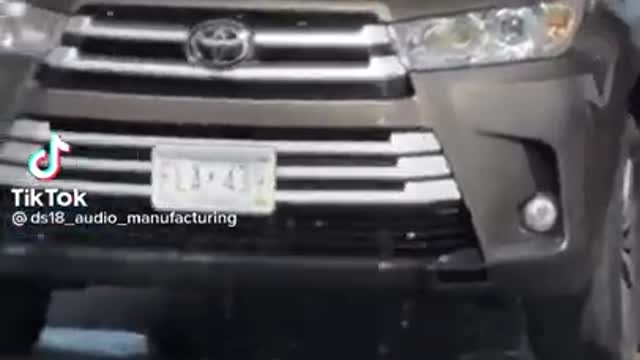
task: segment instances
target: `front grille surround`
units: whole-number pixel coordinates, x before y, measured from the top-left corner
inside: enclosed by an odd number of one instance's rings
[[[106,5],[83,7],[70,18],[59,45],[47,56],[36,76],[40,107],[35,111],[27,111],[14,121],[8,137],[0,142],[0,186],[74,189],[88,192],[95,207],[84,212],[151,213],[150,150],[158,144],[200,145],[243,142],[274,147],[278,157],[277,169],[276,212],[264,218],[242,217],[237,228],[217,226],[186,226],[74,227],[27,227],[16,231],[7,221],[12,208],[3,208],[5,228],[17,240],[102,247],[151,247],[187,251],[211,250],[221,253],[353,256],[375,256],[380,258],[437,256],[466,248],[478,248],[470,216],[436,134],[419,120],[408,74],[394,50],[385,24],[369,12],[329,12],[286,9],[267,11],[232,8],[210,9],[152,6],[118,6]],[[216,18],[232,18],[245,23],[255,31],[256,51],[251,59],[229,70],[214,70],[189,64],[181,50],[193,25]],[[255,107],[265,106],[264,121],[283,116],[292,121],[267,126],[230,115],[223,121],[195,121],[185,116],[172,120],[138,121],[142,101],[204,101],[214,109],[245,109],[253,117]],[[63,157],[63,171],[57,179],[40,183],[28,175],[24,166],[28,155],[48,141],[51,131],[55,131],[72,146],[72,154]],[[102,96],[137,96],[110,115],[59,113],[50,97],[56,94],[63,98]],[[357,119],[329,125],[314,119],[325,114],[323,108],[310,115],[313,126],[296,124],[303,112],[294,108],[327,106],[326,117],[346,116],[336,108],[344,105]]]

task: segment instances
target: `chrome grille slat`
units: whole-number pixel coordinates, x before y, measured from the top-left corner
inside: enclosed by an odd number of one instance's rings
[[[300,48],[370,48],[381,46],[390,45],[391,41],[386,27],[382,25],[368,25],[359,30],[351,32],[343,31],[333,31],[295,30],[262,30],[255,33],[254,38],[257,46],[285,48],[293,47]]]
[[[450,171],[446,162],[442,156],[432,156],[430,157],[412,157],[400,158],[397,166],[381,167],[347,166],[278,166],[276,174],[279,180],[358,180],[403,181],[434,177],[442,177],[450,175]],[[68,156],[62,159],[63,167],[76,170],[88,170],[118,172],[150,173],[152,166],[150,161],[98,159]],[[4,153],[0,153],[0,160],[5,158]]]
[[[60,69],[96,73],[138,76],[200,80],[214,80],[248,82],[310,82],[325,83],[386,81],[399,78],[405,75],[405,70],[397,57],[391,56],[372,57],[368,64],[361,65],[329,64],[263,64],[239,67],[225,70],[215,70],[196,66],[183,62],[164,62],[101,56],[82,55],[77,48],[69,47],[59,47],[52,51],[45,61],[50,66]]]
[[[276,201],[283,204],[330,205],[344,206],[353,205],[422,205],[445,201],[454,201],[460,199],[460,195],[456,182],[452,179],[443,179],[445,180],[414,182],[408,183],[404,190],[398,191],[377,190],[363,191],[333,190],[277,190],[276,195]],[[85,191],[94,195],[151,197],[151,189],[150,185],[70,180],[53,180],[44,182],[36,180],[28,174],[25,166],[16,166],[0,164],[0,185],[40,188],[55,188],[63,190],[74,190]]]
[[[75,189],[97,195],[114,196],[150,197],[151,191],[150,186],[146,185],[109,182],[101,182],[70,180],[62,180],[40,181],[35,179],[28,173],[25,165],[18,166],[3,164],[0,163],[0,185],[19,187],[44,188],[55,188],[63,190],[71,190]]]
[[[101,21],[97,22],[88,16],[75,16],[70,19],[66,28],[66,33],[71,35],[94,38],[146,42],[183,42],[187,40],[189,31],[188,27],[179,25],[152,25],[141,23],[137,24],[127,23],[109,23]]]
[[[277,191],[275,201],[290,204],[331,205],[348,205],[352,204],[363,205],[380,205],[384,204],[401,205],[421,205],[443,201],[460,200],[460,194],[456,182],[452,179],[417,182],[408,183],[403,191],[325,191],[308,191],[304,190],[300,191]]]
[[[278,179],[283,180],[358,180],[403,181],[437,177],[444,177],[450,175],[450,170],[445,158],[439,155],[432,156],[400,157],[396,166],[278,166],[276,174]],[[152,167],[150,161],[136,160],[118,160],[102,158],[95,158],[77,157],[72,155],[62,157],[62,164],[64,169],[112,172],[150,174]],[[25,164],[29,155],[38,149],[40,145],[12,141],[0,144],[0,161],[4,161],[17,164]]]
[[[343,30],[337,29],[332,31],[300,28],[296,29],[258,29],[254,31],[254,40],[257,47],[296,48],[359,48],[363,49],[392,44],[385,25],[366,25],[360,29],[354,30]],[[83,37],[126,41],[174,43],[184,43],[189,38],[189,27],[183,25],[169,24],[160,25],[156,24],[152,25],[141,23],[95,21],[88,16],[76,16],[71,18],[66,29],[67,34]]]
[[[450,175],[449,167],[446,161],[442,155],[437,156],[421,157],[401,157],[398,161],[398,165],[391,167],[369,167],[357,166],[341,167],[319,166],[288,166],[278,167],[277,172],[278,179],[293,179],[302,180],[306,179],[323,180],[380,180],[407,181],[424,178],[435,177],[442,177]]]
[[[260,140],[250,141],[254,145],[275,147],[278,153],[302,155],[306,154],[353,155],[385,155],[389,156],[421,154],[441,150],[432,134],[407,133],[405,134],[394,134],[389,142],[360,141],[356,142],[340,141],[274,141]],[[222,144],[227,141],[229,145],[237,144],[237,141],[206,139],[172,138],[163,139],[162,137],[146,136],[135,137],[123,135],[99,134],[85,134],[68,131],[59,131],[60,136],[72,143],[83,145],[145,148],[149,148],[160,144],[205,145],[213,143]]]
[[[284,141],[252,140],[250,144],[274,147],[279,154],[286,154],[365,155],[397,156],[404,155],[418,155],[441,151],[441,147],[438,141],[431,132],[394,132],[388,141]],[[219,139],[167,137],[161,136],[129,135],[94,133],[84,133],[69,131],[58,131],[59,135],[66,141],[73,144],[86,146],[109,147],[150,148],[159,144],[176,145],[204,145],[228,141],[231,146],[238,142]],[[39,142],[43,142],[49,140],[49,130],[48,126],[33,120],[24,119],[16,121],[16,125],[9,131],[15,138]],[[33,127],[28,126],[31,122]]]

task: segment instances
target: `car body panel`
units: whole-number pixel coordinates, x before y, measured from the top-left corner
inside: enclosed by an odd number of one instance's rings
[[[339,0],[319,0],[307,1],[285,0],[239,0],[232,3],[224,0],[182,0],[178,2],[171,0],[118,0],[110,2],[114,4],[129,5],[152,5],[157,6],[161,5],[187,7],[211,7],[222,8],[227,7],[253,9],[283,9],[294,8],[302,10],[352,12],[372,12],[377,14],[381,20],[387,21],[412,18],[418,16],[448,13],[490,6],[514,6],[530,4],[535,1],[529,0],[451,0],[447,1],[399,0],[382,1],[374,0],[343,1]],[[45,0],[29,0],[35,5],[61,12],[75,12],[84,5],[103,4],[101,0],[61,0],[53,2]]]

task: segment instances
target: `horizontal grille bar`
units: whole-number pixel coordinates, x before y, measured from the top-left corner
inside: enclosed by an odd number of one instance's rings
[[[308,191],[304,190],[298,191],[278,191],[276,194],[276,201],[291,204],[340,205],[421,205],[446,201],[456,200],[460,200],[460,195],[456,182],[452,179],[445,179],[445,180],[414,182],[406,183],[405,190],[395,191],[328,191],[324,190],[320,191]]]
[[[365,155],[395,156],[402,155],[417,155],[441,151],[441,146],[433,134],[429,132],[393,132],[388,141],[271,141],[251,140],[252,145],[258,145],[274,147],[278,153],[288,154]],[[123,135],[99,133],[82,133],[71,131],[58,131],[59,135],[67,142],[78,145],[105,147],[150,148],[158,144],[177,145],[205,145],[213,143],[220,144],[226,140],[215,139],[171,137],[167,136]],[[50,132],[48,123],[24,119],[16,121],[14,126],[10,131],[13,138],[37,142],[48,141]],[[229,145],[238,144],[233,141],[229,141]]]
[[[294,28],[288,29],[262,29],[254,30],[253,39],[257,47],[296,48],[361,48],[371,48],[381,46],[390,45],[391,41],[385,25],[367,25],[360,29],[335,30]],[[190,28],[184,25],[166,24],[154,24],[123,22],[96,21],[88,16],[76,16],[70,20],[66,29],[66,34],[90,38],[133,41],[138,42],[185,43],[189,36]]]
[[[391,80],[405,76],[405,70],[398,58],[394,56],[372,57],[369,62],[363,66],[343,64],[332,65],[290,64],[282,65],[264,64],[234,68],[221,71],[193,66],[185,62],[161,62],[111,57],[82,55],[76,48],[68,47],[59,47],[52,51],[45,61],[51,67],[65,70],[123,75],[202,80],[212,80],[258,82],[314,82],[321,83],[344,82],[367,82]]]
[[[352,205],[421,205],[446,201],[460,200],[460,194],[456,182],[452,179],[445,179],[417,182],[407,182],[403,190],[371,190],[367,191],[333,190],[277,190],[275,198],[278,203],[290,204],[343,206]],[[0,185],[40,188],[55,188],[63,190],[71,190],[76,189],[96,195],[113,196],[151,197],[151,186],[142,184],[133,184],[110,182],[99,182],[76,180],[54,180],[43,182],[35,179],[29,175],[25,166],[0,165]]]
[[[401,157],[395,166],[278,166],[276,174],[279,180],[365,180],[388,181],[405,181],[435,177],[444,177],[450,175],[450,170],[446,161],[441,155],[433,156]],[[150,161],[132,160],[118,160],[99,158],[85,158],[72,156],[62,157],[62,164],[64,169],[112,172],[129,172],[147,174],[151,173],[152,166]],[[0,145],[0,161],[4,161],[19,164],[25,164],[29,155],[38,149],[40,145],[15,142],[7,142]]]

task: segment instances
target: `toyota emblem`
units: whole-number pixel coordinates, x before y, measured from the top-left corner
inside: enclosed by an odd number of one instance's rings
[[[192,29],[187,42],[186,51],[188,59],[191,63],[198,64],[211,68],[218,69],[224,69],[235,65],[248,58],[252,51],[253,45],[252,32],[243,24],[237,21],[229,19],[217,19],[198,24]]]

